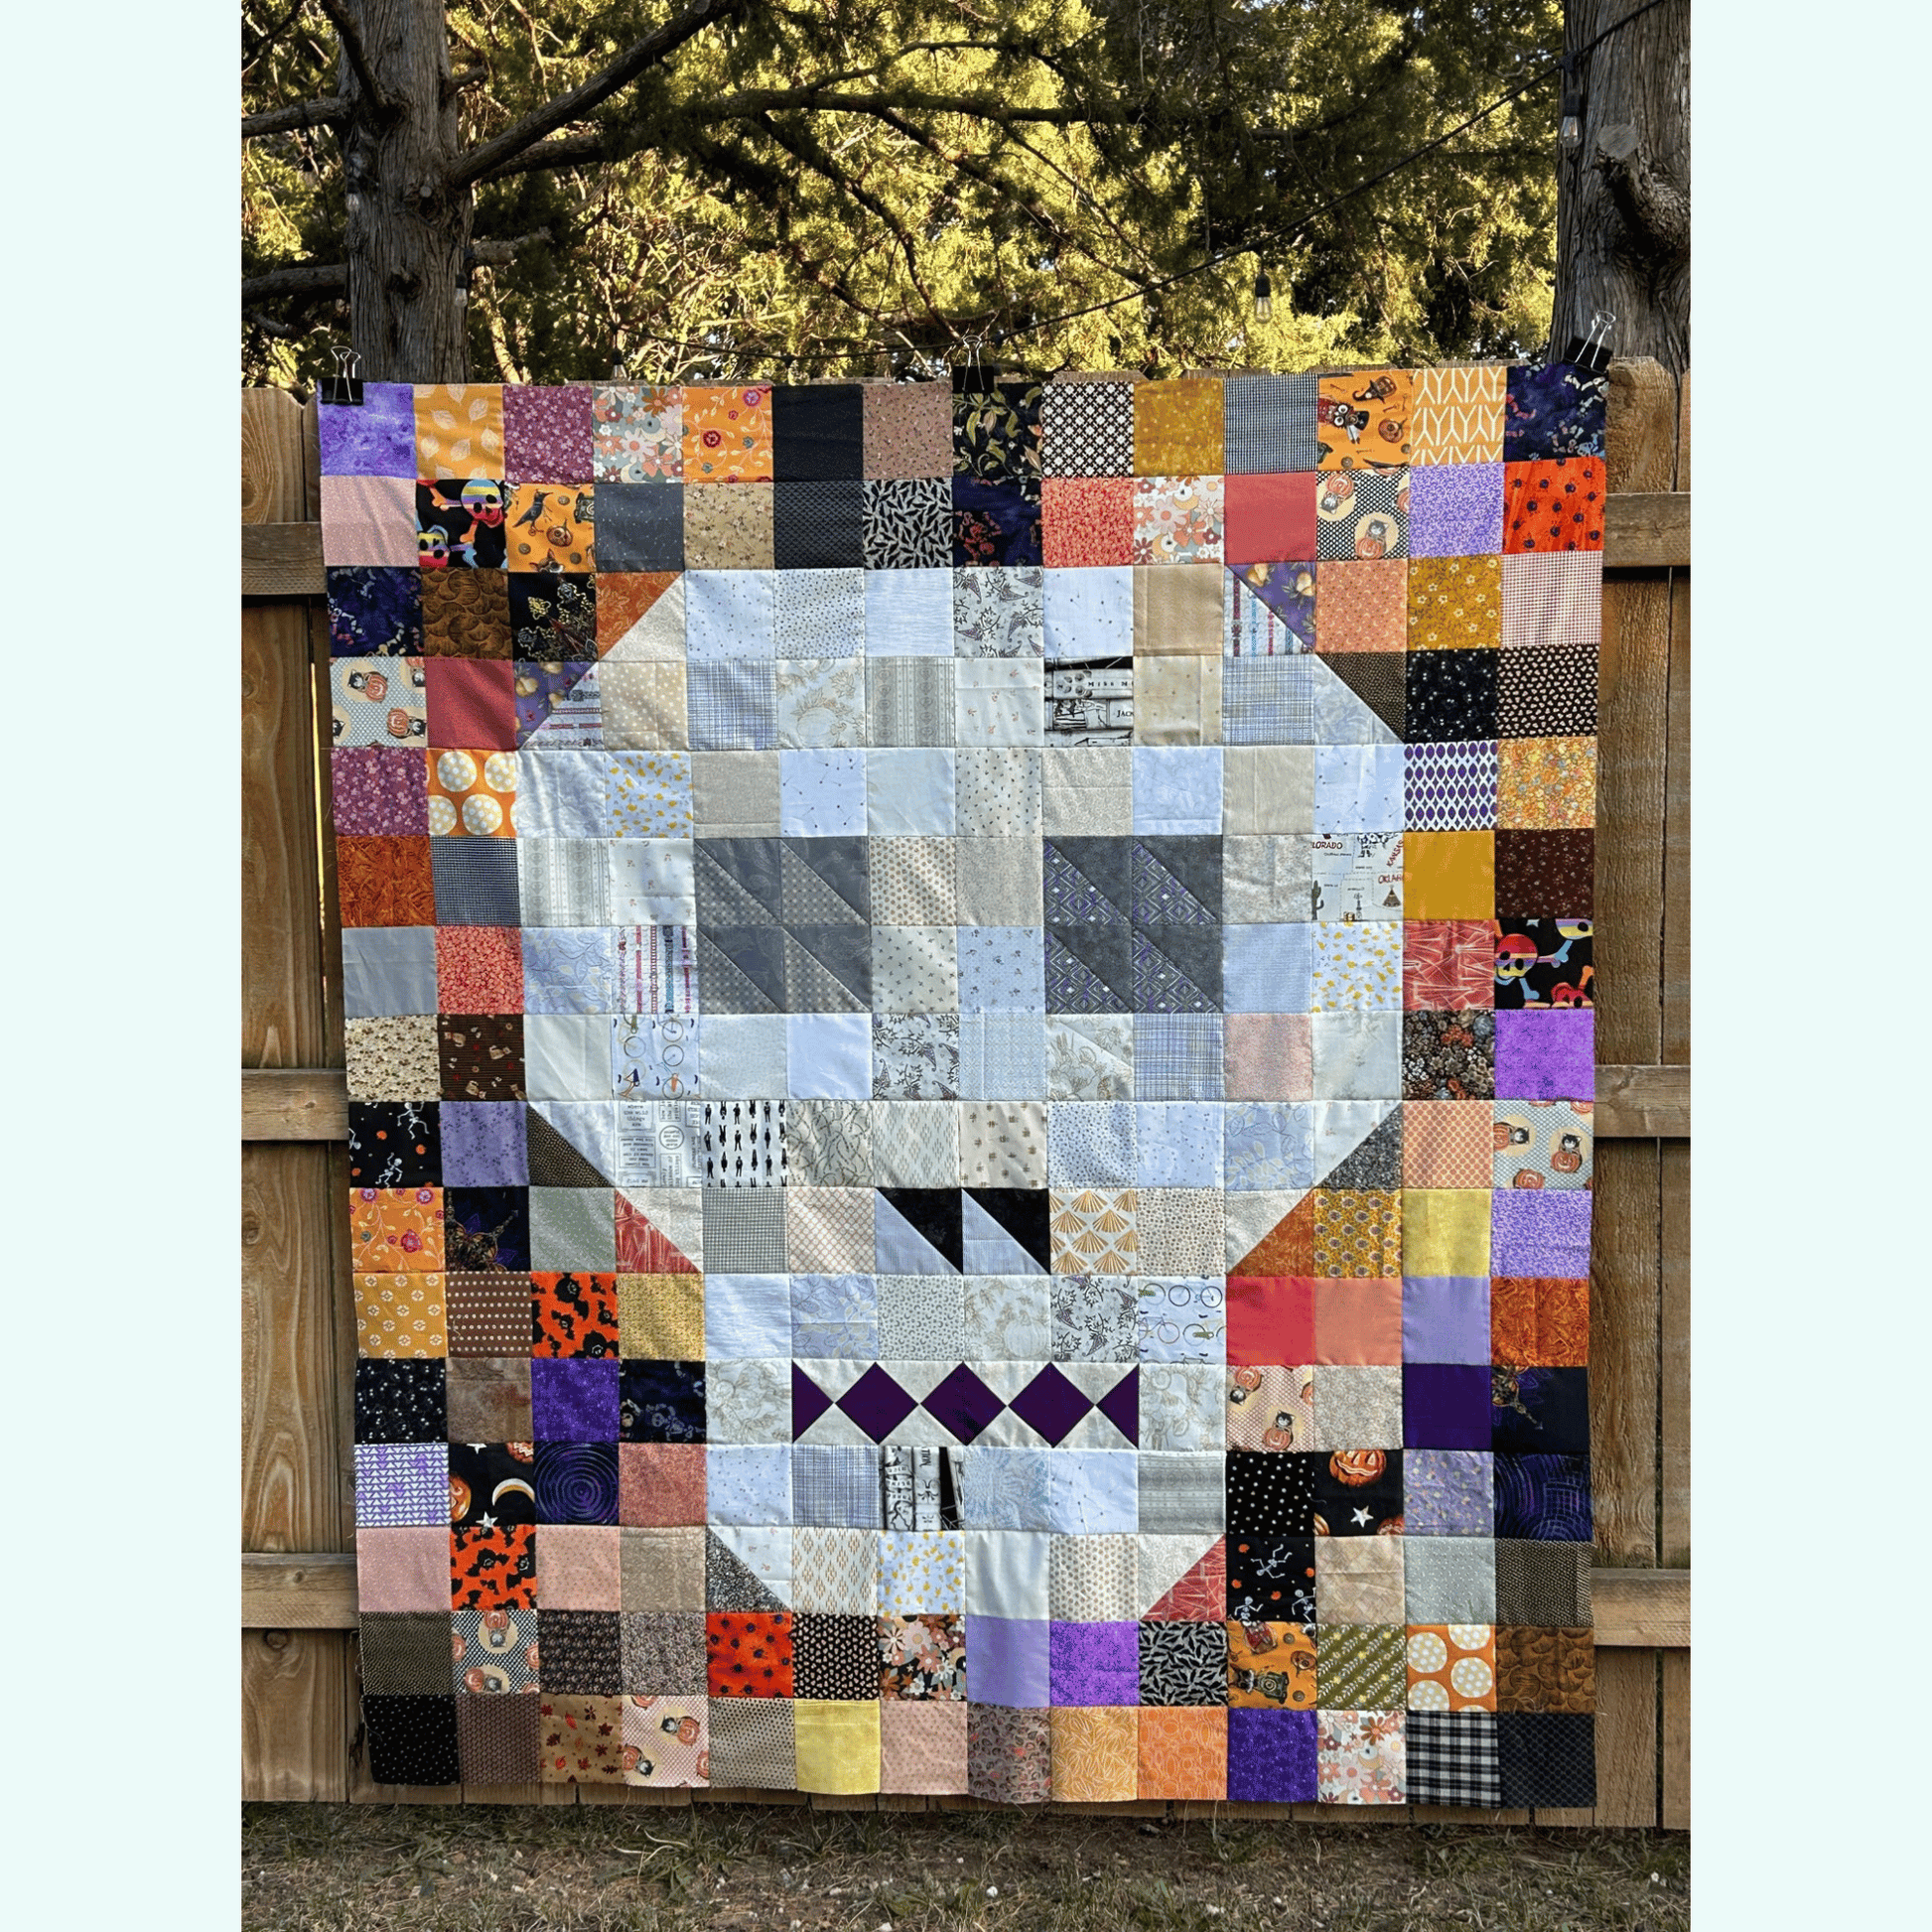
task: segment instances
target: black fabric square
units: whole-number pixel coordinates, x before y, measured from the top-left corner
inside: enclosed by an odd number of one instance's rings
[[[1227,1616],[1238,1621],[1312,1624],[1315,1619],[1315,1543],[1312,1535],[1291,1536],[1260,1534],[1238,1534],[1231,1529],[1226,1539]]]
[[[1430,1712],[1408,1712],[1405,1726],[1407,1793],[1413,1803],[1493,1808],[1501,1806],[1496,1714],[1487,1711]]]
[[[794,1697],[807,1700],[872,1701],[881,1696],[882,1668],[877,1625],[872,1616],[801,1612],[792,1618]]]
[[[705,1364],[701,1361],[626,1359],[621,1365],[620,1429],[621,1442],[700,1444],[706,1442]]]
[[[773,483],[773,559],[776,569],[858,568],[864,564],[864,485],[859,480],[809,483],[780,482]]]
[[[444,1013],[437,1017],[440,1093],[444,1100],[471,1102],[504,1102],[524,1099],[523,1015],[468,1015]]]
[[[502,481],[478,479],[417,480],[415,492],[421,569],[465,567],[503,570],[506,557],[506,491]]]
[[[1313,1533],[1317,1461],[1325,1459],[1314,1452],[1230,1449],[1226,1453],[1226,1522],[1231,1546],[1237,1534],[1259,1533],[1287,1537],[1311,1537]]]
[[[393,1613],[363,1612],[359,1619],[359,1668],[363,1692],[387,1695],[440,1697],[452,1694],[451,1617],[446,1611]]]
[[[596,626],[596,579],[594,575],[571,573],[510,573],[507,583],[513,655],[517,659],[535,662],[595,662],[598,656]]]
[[[1144,1621],[1138,1625],[1140,1704],[1163,1707],[1220,1706],[1226,1703],[1227,1643],[1224,1623]]]
[[[619,1696],[622,1691],[621,1614],[614,1611],[548,1609],[541,1611],[540,1634],[542,1684],[545,1693],[588,1696]]]
[[[1421,1010],[1403,1014],[1402,1090],[1404,1100],[1454,1100],[1494,1098],[1495,1020],[1493,1012],[1476,1009],[1447,1011]]]
[[[888,1187],[880,1190],[884,1198],[957,1271],[963,1271],[962,1197],[957,1189]]]
[[[1038,565],[1042,562],[1039,486],[954,476],[952,486],[953,520],[953,567]]]
[[[535,1445],[534,1477],[537,1522],[541,1525],[616,1525],[620,1515],[620,1461],[615,1442],[540,1442]],[[537,1572],[541,1575],[541,1548]]]
[[[444,1442],[446,1422],[446,1379],[443,1359],[358,1360],[355,1366],[353,1399],[355,1442],[363,1444]]]
[[[535,1485],[536,1466],[532,1444],[452,1443],[449,1447],[452,1527],[483,1527],[485,1518],[496,1524],[534,1524],[537,1520]]]
[[[500,1270],[515,1273],[529,1270],[530,1247],[528,1189],[515,1187],[446,1188],[444,1198],[446,1266],[453,1271]]]
[[[1406,672],[1406,738],[1410,743],[1492,740],[1496,737],[1498,658],[1502,653],[1494,650],[1428,649],[1408,653]]]
[[[1498,736],[1506,739],[1554,736],[1590,736],[1596,734],[1598,709],[1598,649],[1592,646],[1512,648],[1498,654]]]
[[[1590,1623],[1590,1548],[1575,1543],[1536,1542],[1510,1538],[1499,1532],[1495,1545],[1496,1626],[1519,1625],[1574,1627]]]
[[[430,838],[433,887],[437,923],[518,927],[521,918],[517,867],[517,841],[512,838],[458,836]]]
[[[1502,1806],[1509,1807],[1589,1807],[1595,1804],[1594,1718],[1587,1714],[1499,1713],[1496,1719]]]
[[[1050,1270],[1049,1194],[1043,1189],[972,1187],[965,1191],[1044,1270]],[[980,1272],[968,1266],[963,1273]]]
[[[1314,1454],[1314,1508],[1317,1533],[1339,1536],[1373,1536],[1399,1525],[1403,1514],[1402,1456],[1400,1450],[1356,1449]]]
[[[953,400],[954,474],[1029,485],[1036,492],[1041,469],[1040,416],[1043,385],[1034,377],[998,377],[989,383],[981,379],[956,391]]]
[[[418,655],[423,652],[422,574],[415,567],[328,567],[325,575],[332,656]]]
[[[595,490],[596,552],[600,572],[612,573],[680,570],[684,567],[684,522],[683,485],[675,482],[659,481],[630,483],[598,483]]]
[[[1593,922],[1587,918],[1521,918],[1505,923],[1497,938],[1494,1004],[1498,1010],[1593,1005]]]
[[[1498,1450],[1585,1453],[1589,1449],[1588,1372],[1585,1367],[1497,1367],[1492,1374],[1492,1448]]]
[[[372,1103],[348,1102],[350,1183],[358,1187],[397,1188],[439,1185],[441,1178],[438,1103]]]
[[[952,495],[949,478],[867,481],[864,485],[864,564],[867,569],[950,569],[952,544]]]
[[[1588,1455],[1581,1453],[1498,1451],[1492,1455],[1495,1536],[1500,1539],[1587,1545],[1592,1539],[1593,1519]]]
[[[774,385],[771,391],[773,477],[778,483],[856,480],[863,478],[863,389],[860,384]]]
[[[1124,923],[1117,925],[1050,925],[1044,933],[1046,1010],[1050,1013],[1133,1013],[1133,929]]]
[[[369,1776],[375,1783],[401,1785],[447,1785],[461,1781],[455,1694],[436,1696],[364,1694],[362,1701]]]

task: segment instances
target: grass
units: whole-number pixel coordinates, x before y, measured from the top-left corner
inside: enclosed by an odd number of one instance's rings
[[[1689,1924],[1689,1840],[1687,1834],[1215,1820],[1171,1821],[1030,1812],[871,1813],[722,1805],[678,1809],[249,1805],[243,1814],[243,1925],[247,1932],[1246,1932],[1253,1927],[1299,1932],[1675,1932]]]

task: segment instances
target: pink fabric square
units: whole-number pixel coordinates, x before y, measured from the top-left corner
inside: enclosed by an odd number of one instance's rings
[[[1043,564],[1048,567],[1123,566],[1133,561],[1134,529],[1134,480],[1125,478],[1078,479],[1049,477],[1042,480],[1041,519]]]
[[[442,1527],[357,1529],[356,1536],[356,1575],[359,1608],[364,1611],[449,1611],[452,1606],[452,1557],[450,1532]]]
[[[436,949],[439,1010],[444,1013],[472,1015],[520,1013],[524,1010],[521,938],[517,930],[481,926],[447,926],[436,929]]]
[[[321,478],[324,564],[335,566],[382,566],[416,568],[418,555],[415,486],[412,479],[351,475]]]
[[[515,751],[516,725],[513,692],[514,665],[508,660],[425,659],[427,720],[430,747],[437,750]]]
[[[1311,1017],[1304,1015],[1229,1014],[1224,1021],[1224,1090],[1226,1099],[1311,1100],[1312,1096]]]
[[[531,483],[565,484],[592,483],[594,473],[594,418],[592,390],[589,385],[504,385],[502,392],[506,480],[512,484]]]
[[[701,1446],[665,1445],[620,1445],[620,1523],[636,1527],[671,1527],[706,1523],[706,1449]]]
[[[616,1527],[539,1525],[535,1533],[537,1575],[541,1604],[546,1609],[618,1610],[621,1609],[621,1533]]]
[[[1318,1364],[1400,1364],[1403,1360],[1402,1331],[1402,1281],[1396,1280],[1323,1279],[1314,1281],[1314,1361]]]
[[[1315,558],[1317,476],[1311,474],[1230,475],[1225,478],[1225,551],[1227,564],[1310,560]]]
[[[881,1704],[881,1792],[962,1794],[967,1792],[967,1703],[948,1700],[918,1701],[889,1699]]]

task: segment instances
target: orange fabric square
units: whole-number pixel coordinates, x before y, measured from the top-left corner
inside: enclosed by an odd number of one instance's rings
[[[610,1358],[619,1354],[620,1312],[616,1274],[534,1273],[531,1277],[533,1292],[533,1355],[552,1357]]]
[[[1136,384],[1134,392],[1135,475],[1142,477],[1218,476],[1224,468],[1223,386],[1219,378],[1181,378]]]
[[[1488,1624],[1409,1626],[1406,1647],[1407,1704],[1410,1711],[1445,1712],[1497,1709],[1495,1630]]]
[[[1405,558],[1344,561],[1323,560],[1315,566],[1315,639],[1318,652],[1405,651],[1407,643],[1409,562]]]
[[[508,754],[445,750],[428,754],[428,820],[432,835],[515,838],[512,816],[517,778],[515,758]]]
[[[345,927],[397,926],[435,926],[436,918],[430,849],[428,837],[340,837],[337,842],[338,892],[341,922]]]
[[[1494,1103],[1486,1101],[1418,1101],[1403,1104],[1403,1181],[1406,1188],[1481,1188],[1491,1183],[1493,1164]]]
[[[596,597],[597,644],[600,656],[607,654],[639,621],[682,574],[675,571],[626,573],[599,573]]]
[[[1142,1799],[1223,1799],[1225,1795],[1227,1721],[1225,1709],[1143,1707],[1139,1719],[1137,1795]]]
[[[713,1697],[791,1697],[794,1689],[791,1613],[713,1613],[706,1616],[708,1692]]]
[[[1497,821],[1499,829],[1570,829],[1593,827],[1596,777],[1596,739],[1592,736],[1503,740],[1499,747]]]
[[[487,384],[416,385],[413,400],[418,474],[429,479],[500,480],[504,475],[503,411],[501,385]]]
[[[1504,465],[1504,554],[1555,554],[1574,551],[1601,551],[1606,479],[1601,457],[1571,457]]]
[[[1400,467],[1409,463],[1413,448],[1409,424],[1413,405],[1413,374],[1405,369],[1373,369],[1323,376],[1318,381],[1317,438],[1319,450],[1318,468],[1324,471]]]
[[[437,929],[436,951],[439,1010],[446,1013],[486,1014],[521,1013],[523,1001],[520,932],[511,929],[477,926],[448,926]]]
[[[1493,1360],[1513,1366],[1587,1366],[1588,1357],[1589,1292],[1587,1279],[1497,1278],[1492,1281],[1490,1299]]]
[[[1313,1360],[1314,1332],[1314,1286],[1311,1280],[1293,1278],[1234,1278],[1227,1281],[1227,1358],[1229,1365],[1298,1365]]]
[[[1255,1278],[1311,1276],[1313,1272],[1313,1202],[1311,1194],[1280,1220],[1235,1266],[1232,1273]]]
[[[1048,567],[1126,566],[1134,561],[1134,486],[1132,479],[1047,477],[1041,480],[1041,532],[1043,564]]]
[[[443,1191],[439,1186],[393,1189],[365,1187],[350,1189],[350,1222],[352,1266],[358,1273],[440,1274],[444,1267]]]
[[[1315,477],[1311,474],[1229,475],[1224,480],[1224,557],[1230,566],[1258,562],[1307,561],[1316,556]]]
[[[535,1558],[535,1530],[533,1525],[500,1525],[490,1528],[459,1528],[451,1531],[452,1605],[454,1609],[506,1607],[534,1608],[537,1604],[537,1580]]]
[[[595,572],[593,486],[523,483],[511,489],[505,519],[506,569],[513,572],[591,573]]]
[[[1320,1189],[1314,1191],[1313,1272],[1317,1278],[1398,1279],[1402,1271],[1402,1203],[1399,1193],[1376,1189]]]
[[[1488,831],[1410,831],[1404,838],[1404,912],[1409,920],[1489,920],[1495,912],[1495,835]]]
[[[683,468],[685,484],[770,481],[773,474],[772,424],[769,385],[684,388],[683,437]]]
[[[1315,1351],[1311,1360],[1318,1364],[1400,1364],[1402,1360],[1402,1280],[1314,1280],[1313,1291]]]
[[[1404,926],[1404,1008],[1411,1011],[1446,1011],[1489,1008],[1493,1006],[1496,927],[1490,920],[1424,920],[1411,918]],[[1423,834],[1407,834],[1410,845]]]
[[[1089,1802],[1117,1802],[1134,1798],[1138,1782],[1138,1707],[1053,1707],[1050,1716],[1051,1759],[1051,1790],[1054,1801]]]
[[[706,1450],[702,1446],[653,1444],[639,1445],[620,1445],[620,1522],[631,1527],[673,1527],[705,1524],[707,1517]]]
[[[1227,1622],[1229,1706],[1248,1709],[1315,1709],[1317,1695],[1316,1649],[1313,1635],[1306,1625],[1283,1621],[1245,1622],[1231,1620]],[[1230,1583],[1247,1581],[1237,1576],[1237,1550],[1231,1549]]]

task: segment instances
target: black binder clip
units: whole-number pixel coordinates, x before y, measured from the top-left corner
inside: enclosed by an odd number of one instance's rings
[[[1608,369],[1612,351],[1609,338],[1615,322],[1614,315],[1598,311],[1592,314],[1588,334],[1584,337],[1571,339],[1560,360],[1598,375]]]
[[[323,376],[319,382],[319,402],[332,406],[360,406],[364,399],[364,386],[359,374],[359,358],[352,348],[337,346],[332,350],[338,369],[334,376]]]

